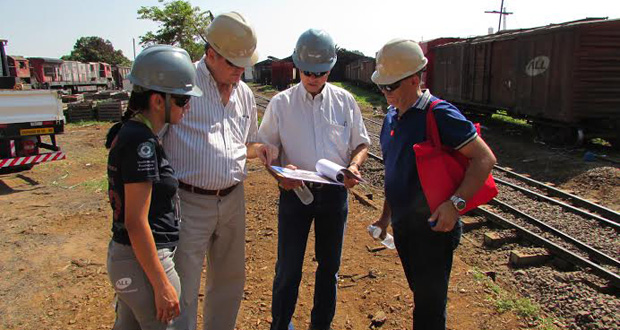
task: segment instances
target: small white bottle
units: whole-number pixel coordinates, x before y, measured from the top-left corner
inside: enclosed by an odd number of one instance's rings
[[[302,182],[301,186],[298,187],[293,189],[293,190],[304,205],[308,205],[312,203],[314,199],[313,195],[309,188]]]
[[[380,227],[372,225],[368,225],[367,229],[369,233],[375,240],[379,240],[382,232],[382,230]],[[380,242],[389,249],[395,249],[395,245],[394,240],[392,235],[388,233],[386,233],[386,237]]]

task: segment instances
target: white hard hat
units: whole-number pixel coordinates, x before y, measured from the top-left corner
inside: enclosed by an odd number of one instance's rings
[[[386,85],[391,84],[416,73],[424,68],[427,64],[428,60],[424,55],[422,50],[418,43],[412,40],[400,39],[393,39],[384,45],[378,52],[376,60],[376,67],[371,79],[375,84],[382,85]]]
[[[256,51],[257,40],[255,31],[250,25],[248,21],[240,14],[236,12],[231,12],[219,15],[210,23],[206,31],[206,38],[210,46],[219,54],[236,66],[241,67],[248,67],[254,65],[258,60],[258,54]]]

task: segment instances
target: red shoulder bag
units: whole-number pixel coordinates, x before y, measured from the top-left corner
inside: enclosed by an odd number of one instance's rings
[[[417,169],[422,188],[432,213],[436,210],[439,205],[449,199],[460,185],[464,178],[465,172],[469,164],[469,160],[459,152],[441,144],[437,126],[433,112],[434,107],[442,100],[437,100],[432,102],[427,113],[426,120],[426,134],[427,140],[421,143],[415,144],[413,148],[415,152]],[[489,174],[483,185],[475,194],[472,198],[466,201],[466,208],[458,213],[463,214],[480,205],[487,203],[498,194],[498,191],[493,177]],[[479,124],[475,124],[479,137],[480,133]]]

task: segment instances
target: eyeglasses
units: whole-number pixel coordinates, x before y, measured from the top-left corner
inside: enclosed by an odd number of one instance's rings
[[[171,97],[175,104],[180,107],[185,107],[189,102],[191,98],[191,96],[185,95],[171,95]]]
[[[328,73],[330,71],[321,72],[317,72],[303,71],[303,73],[304,75],[309,77],[314,76],[315,78],[319,78],[322,77]]]
[[[408,76],[391,84],[384,85],[378,84],[377,85],[380,90],[389,92],[394,91],[399,88],[401,84],[403,81],[412,76]]]

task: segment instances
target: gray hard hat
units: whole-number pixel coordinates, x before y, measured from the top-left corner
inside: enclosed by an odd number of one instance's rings
[[[301,71],[320,72],[325,72],[331,70],[334,66],[337,60],[335,43],[329,34],[323,30],[314,29],[310,29],[301,34],[298,40],[292,57],[294,63]]]
[[[143,50],[136,58],[134,62],[128,78],[132,84],[151,90],[178,95],[201,96],[203,92],[196,86],[196,69],[191,60],[187,52],[183,49],[168,45],[153,45]]]

